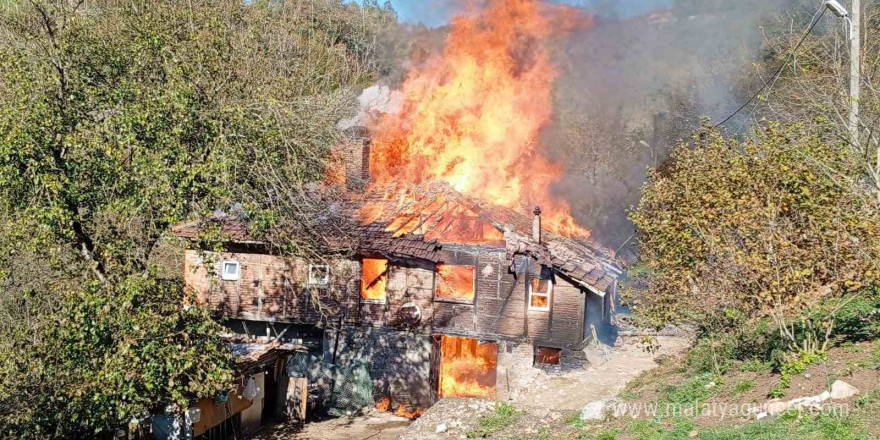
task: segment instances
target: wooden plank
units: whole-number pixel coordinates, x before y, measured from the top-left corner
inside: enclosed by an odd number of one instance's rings
[[[300,388],[301,386],[300,396],[299,419],[305,423],[307,412],[308,386],[308,378],[300,378],[298,381]]]

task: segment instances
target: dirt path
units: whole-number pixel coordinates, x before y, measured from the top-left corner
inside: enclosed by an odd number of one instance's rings
[[[661,337],[657,338],[661,348],[656,353],[648,353],[633,339],[620,339],[617,346],[610,350],[589,349],[587,353],[591,364],[586,370],[560,375],[549,375],[534,368],[533,386],[526,395],[513,396],[513,405],[520,408],[549,412],[569,412],[576,411],[583,407],[586,403],[618,394],[628,382],[646,370],[656,366],[655,360],[660,356],[680,354],[690,345],[688,339],[681,337]]]
[[[393,440],[400,436],[411,423],[409,419],[399,417],[389,413],[376,411],[365,416],[355,417],[345,417],[313,422],[303,425],[279,425],[265,429],[251,439],[255,440]]]
[[[578,410],[586,403],[618,394],[630,380],[647,370],[656,366],[655,360],[661,356],[681,353],[688,347],[689,341],[682,337],[657,337],[661,348],[655,353],[645,352],[635,340],[622,338],[618,340],[618,345],[610,350],[591,349],[587,351],[590,367],[584,370],[562,374],[549,374],[539,369],[532,369],[520,373],[529,375],[527,379],[533,384],[528,393],[512,396],[512,403],[516,408],[525,410],[529,415],[522,422],[529,424],[540,424],[542,420],[557,419]],[[492,411],[494,403],[470,399],[444,399],[426,412],[424,416],[412,424],[408,419],[377,411],[361,417],[349,417],[312,422],[302,426],[279,426],[265,430],[255,437],[256,440],[391,440],[399,438],[409,440],[458,438],[474,426],[480,414]],[[448,426],[448,431],[437,433],[437,426],[442,424]]]

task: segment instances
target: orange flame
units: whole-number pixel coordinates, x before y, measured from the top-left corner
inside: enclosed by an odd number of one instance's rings
[[[537,143],[539,132],[550,119],[553,109],[551,90],[558,73],[550,60],[549,40],[579,26],[589,25],[592,20],[573,8],[548,4],[538,0],[486,0],[478,10],[471,1],[469,10],[452,20],[452,29],[442,54],[430,54],[411,70],[402,88],[404,100],[400,113],[386,115],[375,128],[370,160],[371,176],[377,182],[442,180],[461,192],[493,204],[519,210],[530,205],[541,205],[547,214],[542,221],[548,230],[568,236],[589,236],[589,231],[579,226],[572,217],[568,203],[551,195],[550,186],[561,177],[562,168],[541,155]]]
[[[441,353],[439,379],[439,391],[440,397],[462,397],[495,398],[495,391],[497,356],[497,343],[485,343],[481,344],[475,339],[443,335],[441,342]]]
[[[475,268],[472,266],[459,266],[455,265],[437,264],[437,270],[438,274],[437,281],[437,289],[436,298],[468,301],[472,302],[474,298],[475,286]]]
[[[399,404],[397,410],[393,411],[390,411],[391,401],[391,397],[384,397],[376,403],[376,408],[381,411],[386,412],[392,412],[393,414],[411,419],[414,419],[419,417],[424,413],[424,409],[420,408],[416,408],[412,410],[407,410],[404,404]]]
[[[361,297],[362,300],[380,301],[385,301],[386,291],[388,259],[364,258],[362,262]]]

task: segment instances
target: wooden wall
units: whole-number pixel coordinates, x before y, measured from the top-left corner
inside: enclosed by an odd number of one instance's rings
[[[307,274],[309,263],[301,259],[286,259],[265,254],[226,252],[221,253],[187,250],[184,262],[184,278],[187,291],[194,295],[196,302],[207,305],[214,311],[233,318],[257,320],[273,320],[296,323],[317,323],[323,316],[335,314],[340,301],[350,296],[351,291],[356,291],[361,269],[357,262],[345,260],[331,262],[330,286],[315,287],[309,286]],[[224,281],[220,276],[222,261],[235,259],[241,264],[241,275],[238,281]],[[321,300],[319,304],[313,299],[319,296]]]
[[[564,348],[576,348],[584,342],[584,317],[587,305],[586,292],[560,277],[556,278],[550,311],[527,311],[527,273],[515,278],[504,263],[504,251],[492,248],[459,246],[443,249],[442,261],[446,264],[475,266],[476,271],[475,296],[473,304],[435,299],[436,273],[431,263],[414,260],[392,260],[388,267],[385,303],[367,303],[360,300],[360,262],[356,260],[342,260],[331,263],[330,287],[314,290],[307,285],[308,262],[252,253],[208,253],[191,250],[186,252],[185,267],[186,285],[202,303],[208,304],[215,310],[234,318],[302,323],[317,323],[323,316],[334,324],[340,321],[345,325],[388,328],[425,334],[444,333],[488,339],[527,340],[536,344]],[[226,259],[236,259],[242,264],[242,275],[239,281],[222,281],[219,276],[221,262]],[[401,320],[398,311],[408,302],[420,306],[422,319],[417,325],[411,325]],[[519,256],[517,261],[532,274],[540,274],[540,265],[524,256]],[[314,293],[320,294],[324,314],[311,300]]]

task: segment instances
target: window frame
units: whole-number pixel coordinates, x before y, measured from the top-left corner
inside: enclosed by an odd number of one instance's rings
[[[331,275],[330,266],[325,264],[309,264],[307,276],[308,280],[308,284],[312,286],[326,286],[330,284],[330,279]],[[323,279],[315,279],[313,272],[313,269],[317,269],[322,267],[325,271],[325,275]]]
[[[461,264],[438,264],[435,273],[438,281],[435,282],[434,293],[434,301],[439,302],[443,302],[459,304],[466,304],[471,305],[475,303],[477,292],[477,282],[478,278],[477,271],[477,267],[473,265]],[[472,296],[470,300],[448,297],[439,296],[440,284],[439,280],[441,277],[439,270],[439,266],[444,266],[469,268],[473,272],[472,285]]]
[[[221,262],[221,267],[220,276],[221,280],[226,281],[239,281],[241,278],[241,264],[238,260],[232,259],[226,259]],[[234,274],[228,274],[226,270],[227,265],[235,265],[236,269]]]
[[[528,311],[548,312],[551,310],[554,290],[554,284],[552,278],[545,278],[538,276],[534,277],[530,277],[527,284],[528,294]],[[533,292],[532,288],[533,280],[546,280],[548,284],[548,293],[540,293]],[[547,297],[547,306],[541,307],[533,306],[532,300],[533,296]]]

